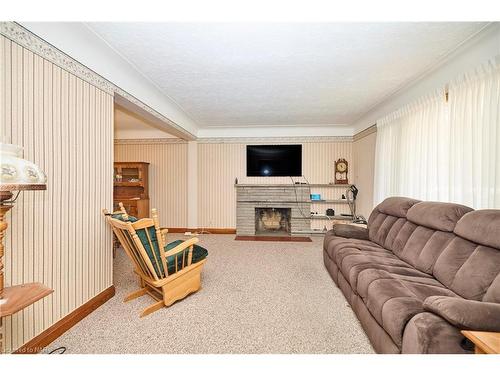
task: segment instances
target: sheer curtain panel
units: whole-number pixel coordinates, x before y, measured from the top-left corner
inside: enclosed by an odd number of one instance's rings
[[[461,203],[476,208],[500,208],[500,62],[498,58],[488,62],[474,71],[460,77],[449,84],[447,102],[444,95],[444,88],[400,109],[377,121],[377,139],[375,165],[374,200],[376,205],[388,196],[406,196],[418,199]]]

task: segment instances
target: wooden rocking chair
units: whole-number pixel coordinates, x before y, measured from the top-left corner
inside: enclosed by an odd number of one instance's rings
[[[167,307],[190,294],[198,291],[201,287],[201,272],[206,261],[206,252],[200,260],[193,260],[193,247],[198,242],[198,238],[192,238],[177,245],[169,250],[165,250],[166,235],[167,231],[160,228],[156,209],[152,209],[152,218],[147,218],[136,220],[128,216],[124,208],[120,205],[120,211],[110,215],[105,208],[103,213],[110,224],[121,245],[134,265],[135,272],[139,277],[140,289],[131,293],[125,297],[124,302],[130,301],[143,295],[147,294],[154,298],[157,302],[143,310],[139,317],[143,317],[163,307]]]

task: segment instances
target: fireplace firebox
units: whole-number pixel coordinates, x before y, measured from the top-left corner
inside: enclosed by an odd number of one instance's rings
[[[291,208],[263,208],[255,207],[255,234],[258,235],[283,236],[291,236]]]

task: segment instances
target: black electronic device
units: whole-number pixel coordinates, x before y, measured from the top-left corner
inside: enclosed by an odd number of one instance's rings
[[[247,176],[290,176],[295,177],[302,176],[302,145],[248,145],[246,154]]]

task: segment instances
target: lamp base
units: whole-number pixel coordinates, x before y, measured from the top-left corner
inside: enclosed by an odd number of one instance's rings
[[[8,224],[4,219],[6,214],[12,207],[12,205],[3,203],[9,201],[12,197],[12,193],[8,191],[0,191],[0,300],[3,296],[4,282],[4,275],[3,270],[4,266],[3,262],[4,252],[4,248],[3,241]]]

